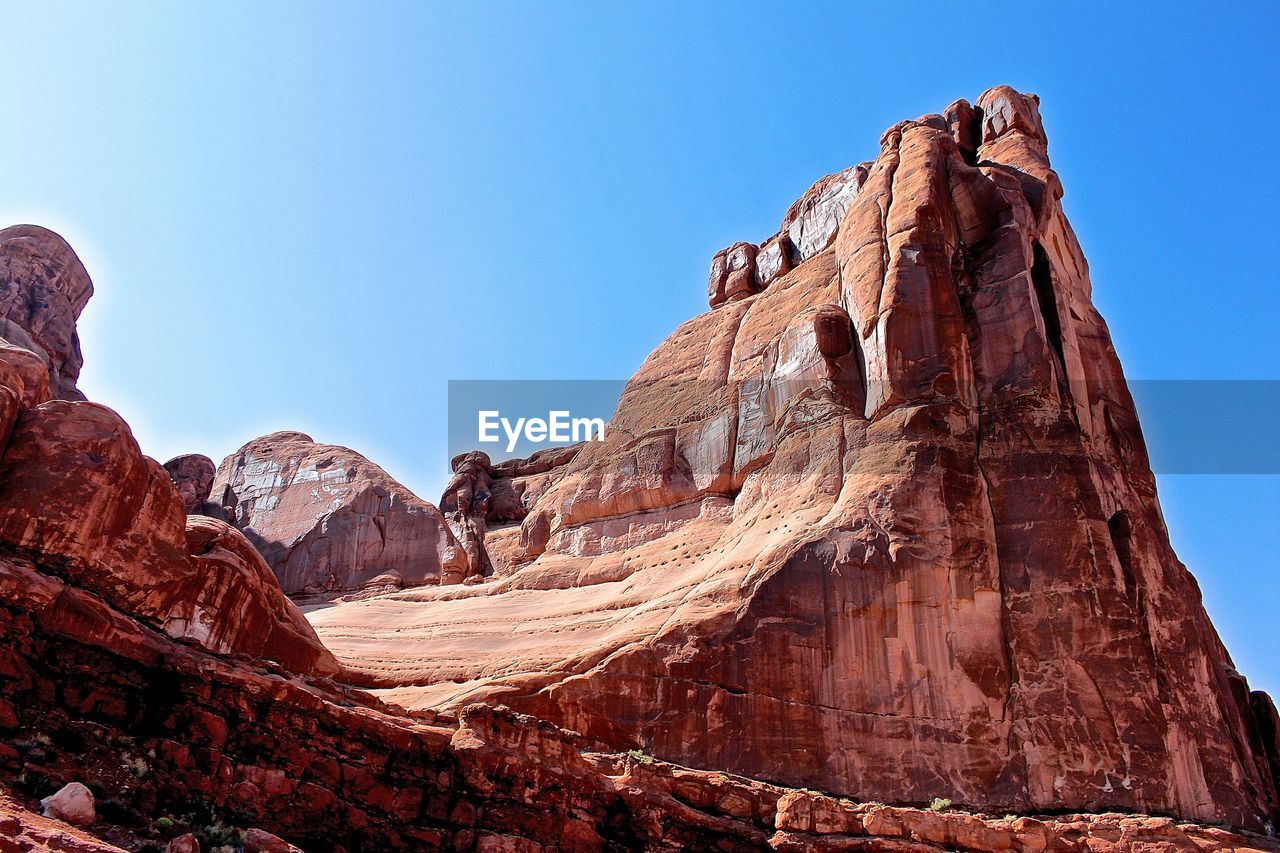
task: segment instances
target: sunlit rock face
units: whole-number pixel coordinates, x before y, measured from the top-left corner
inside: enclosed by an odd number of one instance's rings
[[[426,587],[331,607],[311,615],[322,640],[392,699],[412,706],[455,709],[475,700],[500,701],[619,748],[638,747],[679,762],[870,799],[920,802],[939,797],[996,809],[1140,809],[1260,827],[1277,806],[1265,697],[1251,697],[1204,613],[1195,583],[1170,549],[1134,408],[1104,322],[1092,305],[1087,263],[1063,212],[1036,97],[1003,87],[887,130],[875,159],[819,181],[787,214],[776,235],[717,253],[708,286],[712,310],[685,323],[645,361],[626,389],[604,441],[585,444],[528,503],[519,527],[485,537],[492,575],[474,586]],[[299,530],[313,528],[326,509],[282,492],[310,462],[301,450],[237,456],[275,462],[223,466],[250,518],[273,512]],[[287,590],[322,575],[282,573]],[[323,495],[319,472],[302,493]]]
[[[319,444],[300,432],[278,432],[253,440],[222,462],[212,488],[212,498],[223,506],[229,519],[255,544],[277,576],[283,589],[290,594],[318,593],[438,583],[442,577],[465,574],[465,556],[436,507],[414,495],[375,464],[348,448]]]
[[[39,599],[48,609],[41,630],[70,625],[93,633],[105,608],[113,608],[155,630],[220,655],[245,655],[272,661],[292,672],[332,676],[338,672],[337,662],[296,607],[290,603],[258,553],[240,533],[215,519],[187,516],[181,497],[163,467],[142,453],[127,424],[113,410],[93,402],[54,400],[40,359],[25,349],[0,345],[0,560],[40,561]],[[81,590],[96,603],[80,605],[69,589]]]
[[[51,394],[57,399],[84,400],[76,384],[83,362],[75,323],[93,292],[92,281],[78,257],[62,237],[47,229],[31,225],[17,225],[0,230],[0,339],[35,353],[46,367]]]

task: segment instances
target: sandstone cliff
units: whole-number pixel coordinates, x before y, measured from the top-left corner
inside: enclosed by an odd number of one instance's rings
[[[527,511],[506,572],[466,589],[425,588],[334,607],[312,616],[320,636],[397,703],[442,709],[498,700],[618,748],[641,748],[673,761],[869,799],[922,803],[936,797],[1006,809],[1139,809],[1262,827],[1276,811],[1273,745],[1262,734],[1270,700],[1249,693],[1204,613],[1196,585],[1169,546],[1135,412],[1104,322],[1092,305],[1087,263],[1064,214],[1036,98],[1002,87],[886,131],[877,159],[821,180],[787,212],[778,234],[757,245],[737,243],[713,259],[709,289],[712,311],[687,322],[647,359],[623,395],[605,442],[587,444]]]
[[[1265,840],[1161,818],[1118,815],[1084,815],[1042,819],[861,804],[717,772],[689,770],[640,753],[604,753],[583,736],[508,710],[475,704],[454,716],[406,712],[331,680],[342,674],[282,592],[268,566],[239,532],[220,520],[185,513],[184,499],[163,467],[143,455],[119,416],[95,403],[50,401],[45,363],[27,350],[0,349],[0,694],[0,851],[152,849],[172,838],[171,851],[192,850],[191,828],[217,839],[244,839],[244,850],[265,850],[263,827],[313,850],[701,850],[1060,850],[1086,845],[1102,853],[1155,844],[1166,850],[1209,851],[1268,849]],[[32,812],[39,800],[67,782],[83,782],[100,793],[96,821],[79,829]],[[544,475],[571,451],[493,468],[498,481]]]

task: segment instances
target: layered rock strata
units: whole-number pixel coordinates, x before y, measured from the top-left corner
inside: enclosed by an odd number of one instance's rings
[[[692,770],[639,753],[597,753],[582,736],[509,710],[479,705],[464,708],[458,718],[411,717],[366,695],[323,680],[291,678],[273,669],[218,658],[172,642],[79,590],[57,604],[44,598],[41,566],[0,556],[0,642],[12,652],[0,673],[0,773],[38,790],[58,788],[68,778],[110,779],[115,817],[79,830],[33,815],[11,796],[0,795],[0,850],[52,849],[85,853],[120,849],[88,834],[144,838],[154,831],[151,816],[203,812],[221,823],[269,831],[309,851],[403,850],[566,851],[619,850],[830,851],[875,850],[893,853],[1028,851],[1240,851],[1280,849],[1264,838],[1146,815],[995,815],[861,803],[716,772]]]

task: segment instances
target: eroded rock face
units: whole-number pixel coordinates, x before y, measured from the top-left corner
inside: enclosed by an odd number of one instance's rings
[[[179,814],[198,801],[227,824],[247,828],[245,848],[271,849],[273,835],[307,850],[607,850],[842,851],[866,849],[904,853],[927,850],[1002,851],[1088,850],[1107,853],[1146,849],[1203,853],[1280,849],[1260,837],[1142,815],[997,816],[858,803],[723,773],[690,769],[637,753],[600,753],[582,736],[504,708],[468,705],[455,717],[409,715],[364,693],[316,679],[284,678],[264,667],[211,656],[148,630],[85,591],[69,588],[52,598],[39,565],[0,558],[0,643],[7,651],[0,680],[0,727],[7,741],[26,742],[38,733],[45,745],[25,758],[0,743],[0,786],[20,773],[27,782],[77,774],[110,775],[146,756],[147,771],[112,790],[117,812],[126,807],[144,815]],[[82,852],[119,850],[65,824],[27,812],[0,790],[0,846]],[[91,831],[119,830],[100,820]]]
[[[440,502],[440,508],[467,558],[465,571],[442,578],[441,583],[479,582],[496,572],[504,575],[530,559],[528,541],[510,526],[526,519],[529,509],[559,478],[565,467],[579,452],[581,445],[541,450],[526,459],[513,459],[494,465],[487,454],[478,451],[462,454],[452,460],[453,476],[447,485]],[[497,537],[487,537],[490,527],[507,526]]]
[[[209,500],[217,469],[215,464],[209,457],[199,454],[187,454],[169,460],[164,466],[179,494],[187,513],[206,515],[222,519],[224,511],[220,504],[212,504]]]
[[[717,254],[709,284],[713,311],[688,321],[646,360],[624,394],[605,439],[585,446],[527,508],[511,573],[473,588],[411,591],[331,608],[312,616],[322,638],[398,703],[449,710],[477,700],[500,701],[620,748],[637,747],[682,763],[887,802],[926,802],[936,797],[998,809],[1134,809],[1261,827],[1277,810],[1273,733],[1204,614],[1195,583],[1170,548],[1134,409],[1106,327],[1091,302],[1087,263],[1063,213],[1036,98],[1001,87],[885,132],[877,159],[821,180],[788,213],[778,238]]]
[[[407,490],[376,465],[349,448],[315,443],[309,436],[295,432],[278,432],[253,440],[221,463],[211,492],[233,522],[261,552],[287,594],[299,594],[420,585],[466,575],[467,558],[439,511]]]
[[[8,437],[0,459],[0,548],[39,556],[57,567],[58,583],[87,590],[119,610],[162,630],[221,654],[245,654],[274,660],[295,672],[335,674],[340,668],[246,540],[237,532],[214,520],[187,516],[180,497],[164,468],[142,454],[127,425],[114,411],[95,403],[44,399],[48,393],[42,372],[32,369],[33,355],[19,348],[0,348],[0,434]]]
[[[84,400],[76,385],[83,361],[75,322],[92,294],[92,284],[84,267],[72,249],[58,234],[38,226],[18,225],[0,230],[0,339],[35,353],[45,365],[51,392],[57,399]]]

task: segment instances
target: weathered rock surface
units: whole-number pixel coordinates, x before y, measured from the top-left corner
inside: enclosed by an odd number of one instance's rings
[[[1280,850],[1266,838],[1183,821],[1188,816],[1262,829],[1275,817],[1280,717],[1234,670],[1165,534],[1133,407],[1104,326],[1090,302],[1087,268],[1063,216],[1035,99],[1002,87],[888,131],[876,162],[818,183],[794,211],[809,224],[764,243],[719,308],[684,325],[648,359],[626,391],[605,440],[497,464],[465,456],[441,504],[482,527],[477,543],[495,571],[482,584],[421,587],[318,610],[313,619],[360,672],[342,671],[292,604],[251,540],[224,521],[191,513],[167,469],[142,455],[127,426],[105,406],[53,399],[59,382],[34,350],[0,345],[0,850],[117,850],[33,810],[40,795],[82,778],[113,783],[113,825],[100,813],[94,833],[154,839],[153,815],[201,812],[246,830],[245,849],[401,850],[1162,851]],[[426,554],[431,581],[472,567],[440,513],[413,498],[363,457],[288,432],[253,441],[224,464],[215,490],[242,524],[303,531],[286,549],[366,585],[378,554]],[[333,679],[376,681],[410,712]],[[787,249],[774,278],[757,278],[763,252]],[[938,796],[963,808],[916,808]]]
[[[84,830],[59,820],[42,816],[19,803],[7,792],[0,788],[0,853],[25,853],[29,851],[55,851],[59,853],[119,853],[124,849],[98,839]]]
[[[52,231],[34,225],[18,225],[0,230],[0,339],[35,353],[45,365],[49,386],[55,399],[84,400],[76,385],[83,361],[75,322],[92,294],[92,283],[80,260],[66,242]]]
[[[0,458],[0,541],[58,565],[48,593],[56,596],[63,585],[80,587],[101,597],[104,601],[161,629],[220,653],[268,657],[297,672],[336,673],[339,666],[298,610],[286,599],[274,577],[245,537],[221,522],[185,514],[179,495],[162,466],[142,454],[127,425],[114,411],[94,403],[42,399],[48,392],[41,375],[30,371],[31,355],[14,347],[0,349],[0,436],[8,437]]]
[[[222,506],[209,500],[217,469],[216,465],[209,457],[199,454],[187,454],[170,459],[164,466],[180,496],[187,514],[205,515],[225,521],[226,511]]]
[[[63,601],[46,599],[42,567],[0,556],[0,643],[12,653],[0,661],[0,712],[6,741],[0,745],[0,773],[57,784],[69,774],[90,773],[108,780],[146,754],[146,771],[113,788],[119,814],[184,814],[196,804],[214,819],[259,829],[244,839],[265,850],[267,832],[306,850],[727,850],[1035,851],[1088,849],[1105,853],[1134,850],[1209,851],[1280,849],[1262,838],[1142,815],[994,816],[861,803],[668,763],[644,754],[596,752],[582,736],[506,709],[477,705],[464,708],[458,717],[412,718],[362,692],[209,655],[152,631],[84,590],[68,590]],[[90,851],[119,849],[29,813],[9,798],[0,797],[0,851],[11,838],[39,849]],[[95,823],[94,830],[148,830],[149,818],[117,828]],[[39,734],[38,748],[13,748]]]
[[[467,558],[438,509],[419,498],[366,458],[348,448],[318,443],[298,432],[280,432],[254,439],[221,463],[213,488],[213,499],[226,508],[230,520],[259,549],[287,594],[302,594],[418,585],[466,576]]]
[[[44,816],[81,826],[89,826],[97,820],[93,794],[86,786],[79,782],[72,782],[65,785],[53,794],[41,800],[40,805]]]
[[[1105,325],[1091,303],[1087,263],[1064,215],[1035,97],[1001,87],[885,132],[877,159],[819,181],[788,213],[779,237],[720,252],[711,272],[711,311],[684,324],[646,360],[624,394],[605,441],[586,444],[527,509],[517,540],[505,533],[500,544],[515,570],[482,585],[406,591],[318,611],[311,616],[323,640],[398,703],[453,712],[475,701],[504,702],[619,749],[637,747],[680,763],[888,802],[927,802],[936,797],[999,810],[1148,810],[1260,828],[1276,816],[1275,739],[1203,611],[1197,587],[1169,546],[1133,405]]]
[[[486,540],[490,526],[518,523],[526,517],[529,509],[559,478],[566,464],[578,454],[581,444],[539,451],[526,459],[513,459],[494,465],[487,454],[478,451],[462,454],[452,460],[453,476],[446,486],[440,502],[440,508],[466,556],[466,569],[443,577],[440,583],[478,582],[495,573],[506,574],[524,559],[525,550],[515,536],[499,536],[500,541]]]

